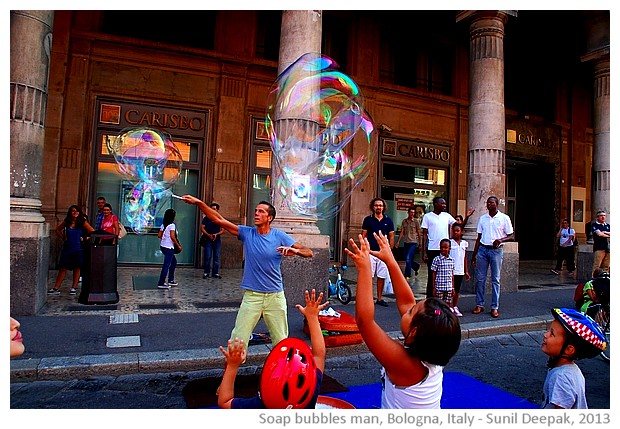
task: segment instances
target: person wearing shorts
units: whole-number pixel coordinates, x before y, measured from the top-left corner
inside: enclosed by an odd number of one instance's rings
[[[390,248],[394,248],[394,222],[385,213],[387,209],[387,203],[381,198],[374,198],[370,203],[370,208],[372,214],[364,218],[362,226],[362,236],[368,239],[370,250],[379,251],[380,247],[373,234],[381,232],[385,236],[387,236],[390,244]],[[377,297],[376,304],[385,307],[389,306],[382,298],[386,278],[388,277],[388,272],[387,267],[384,262],[370,254],[373,277],[377,276]]]

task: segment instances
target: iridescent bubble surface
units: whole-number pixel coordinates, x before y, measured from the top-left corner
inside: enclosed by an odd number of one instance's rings
[[[138,234],[145,234],[153,228],[156,216],[163,203],[171,194],[170,188],[176,183],[182,170],[182,157],[170,135],[160,130],[147,127],[131,127],[121,131],[117,137],[108,143],[108,150],[114,156],[118,172],[127,180],[132,182],[134,186],[124,198],[123,205],[124,217],[121,221],[130,225],[133,231]]]
[[[325,219],[335,216],[354,190],[366,179],[374,164],[377,148],[377,134],[371,118],[365,110],[363,97],[357,84],[349,77],[338,70],[338,66],[331,58],[315,53],[307,53],[302,56],[278,76],[269,94],[265,123],[276,163],[280,173],[275,185],[275,191],[280,193],[293,213]]]

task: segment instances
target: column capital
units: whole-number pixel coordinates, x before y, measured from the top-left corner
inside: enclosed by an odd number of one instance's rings
[[[456,18],[456,22],[468,22],[472,23],[475,21],[482,19],[495,19],[500,20],[504,25],[507,21],[509,16],[517,17],[519,13],[515,10],[503,10],[491,11],[469,10],[457,12]]]

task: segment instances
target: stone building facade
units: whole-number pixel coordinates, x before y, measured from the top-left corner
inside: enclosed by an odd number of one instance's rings
[[[513,218],[517,242],[505,249],[512,259],[552,259],[555,234],[562,218],[568,218],[585,244],[584,227],[598,208],[609,210],[609,101],[609,11],[138,11],[11,11],[11,311],[15,314],[34,314],[44,305],[47,270],[56,266],[61,245],[53,232],[72,203],[94,216],[97,196],[104,195],[120,216],[129,184],[120,177],[105,143],[127,126],[155,126],[171,134],[184,157],[183,172],[172,192],[179,194],[189,193],[221,204],[221,213],[235,223],[251,224],[255,203],[271,197],[272,157],[264,126],[267,95],[279,72],[304,52],[319,51],[332,58],[363,90],[365,106],[378,128],[378,150],[372,173],[342,206],[337,218],[310,222],[291,213],[281,203],[277,224],[321,255],[313,266],[284,268],[288,275],[303,272],[308,284],[327,276],[327,261],[343,261],[347,239],[357,237],[372,197],[379,196],[388,201],[389,215],[399,224],[410,204],[428,212],[436,195],[446,197],[450,214],[463,214],[469,206],[477,209],[466,230],[473,243],[477,218],[485,212],[485,199],[493,193],[501,199],[501,208]],[[200,217],[195,208],[171,199],[166,207],[174,206],[185,249],[179,263],[200,267],[199,232]],[[160,265],[157,236],[130,234],[119,243],[119,264]],[[223,235],[222,266],[242,267],[243,257],[239,241]]]

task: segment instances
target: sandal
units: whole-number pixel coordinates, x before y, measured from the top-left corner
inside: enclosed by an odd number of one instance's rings
[[[474,314],[480,314],[480,313],[484,312],[484,307],[480,306],[476,306],[472,312]]]

